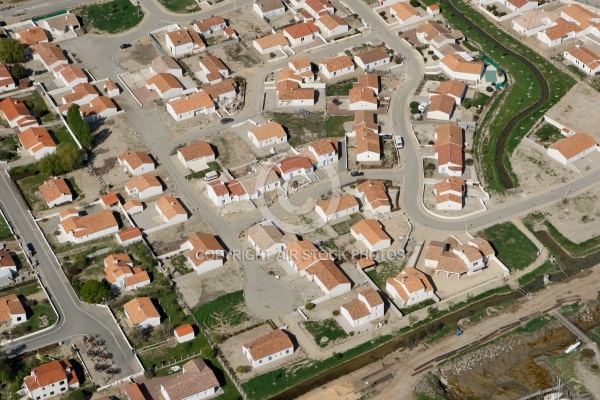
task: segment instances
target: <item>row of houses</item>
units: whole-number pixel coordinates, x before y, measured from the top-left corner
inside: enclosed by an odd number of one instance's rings
[[[200,53],[206,51],[207,46],[205,41],[206,37],[217,32],[222,32],[223,36],[230,40],[238,37],[233,27],[229,26],[227,21],[221,15],[214,15],[200,21],[194,21],[191,25],[192,29],[181,28],[177,25],[166,33],[165,38],[166,47],[173,56],[178,57]]]

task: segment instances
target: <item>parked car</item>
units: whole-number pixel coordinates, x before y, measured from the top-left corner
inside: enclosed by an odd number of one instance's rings
[[[386,139],[392,139],[392,134],[390,133],[380,133],[379,135],[381,139],[385,140]]]
[[[351,171],[351,176],[353,177],[360,176],[364,175],[364,172],[359,170],[355,171]]]
[[[121,49],[125,49],[131,47],[131,44],[127,43],[123,43],[125,44],[121,44],[120,47]]]
[[[396,136],[395,141],[395,145],[397,149],[402,149],[404,146],[404,141],[402,136]]]
[[[220,123],[223,124],[227,124],[232,122],[235,120],[232,118],[224,118],[220,120]]]

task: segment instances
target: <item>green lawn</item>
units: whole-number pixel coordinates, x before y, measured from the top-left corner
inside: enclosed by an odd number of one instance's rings
[[[511,270],[522,270],[536,260],[538,250],[534,244],[515,225],[510,222],[506,222],[501,224],[495,225],[482,231],[481,235],[489,241],[495,248],[497,253],[497,257]]]
[[[427,299],[427,300],[414,304],[411,306],[401,308],[401,311],[403,315],[407,315],[416,311],[433,305],[437,303],[432,299]]]
[[[42,120],[42,122],[49,122],[55,120],[54,116],[49,110],[44,100],[38,91],[34,91],[28,96],[23,98],[23,100],[29,109],[31,109],[34,115]]]
[[[215,161],[212,161],[207,164],[209,168],[200,171],[189,174],[186,177],[186,179],[203,179],[208,172],[212,171],[216,171],[220,173],[222,170],[221,166]]]
[[[332,225],[332,227],[336,232],[339,236],[350,233],[350,230],[352,226],[364,218],[362,216],[359,212],[355,214],[351,215],[349,220]]]
[[[36,305],[32,307],[32,315],[28,317],[27,326],[29,327],[29,331],[32,332],[39,330],[52,325],[57,320],[57,316],[48,300],[42,300]],[[44,315],[47,320],[47,324],[41,325]]]
[[[476,138],[476,145],[483,141],[482,154],[475,153],[481,162],[489,189],[502,193],[505,189],[500,179],[495,157],[499,151],[502,155],[502,161],[510,175],[514,185],[518,187],[518,180],[510,165],[509,156],[520,142],[523,136],[543,114],[561,99],[575,85],[575,80],[557,68],[543,57],[527,47],[514,37],[498,28],[475,9],[462,0],[453,0],[452,4],[466,17],[477,24],[482,30],[493,34],[494,38],[513,51],[534,63],[548,82],[550,91],[548,100],[520,120],[508,134],[505,149],[498,148],[497,144],[504,129],[512,117],[539,99],[541,95],[541,84],[535,80],[532,72],[522,62],[506,53],[458,18],[452,14],[448,7],[441,4],[444,16],[452,27],[462,31],[468,39],[467,43],[478,44],[482,51],[501,65],[512,78],[511,84],[498,95],[478,127]],[[434,4],[437,0],[423,0],[424,5]],[[481,133],[485,131],[489,134],[484,138]]]
[[[397,276],[402,270],[404,266],[404,262],[397,260],[392,261],[387,261],[379,263],[376,267],[366,272],[371,279],[381,290],[385,291],[386,283],[387,279]]]
[[[106,3],[83,6],[83,7],[75,11],[82,19],[84,27],[88,30],[92,30],[112,34],[128,30],[138,25],[141,21],[144,15],[140,6],[133,6],[130,0],[114,0]]]
[[[386,335],[360,345],[354,348],[341,353],[337,353],[327,359],[320,361],[311,361],[307,364],[303,361],[298,362],[276,370],[270,371],[249,380],[241,385],[251,399],[256,400],[261,400],[266,399],[289,388],[313,377],[329,369],[337,366],[373,349],[386,342],[392,339],[392,336]]]
[[[4,136],[0,137],[0,161],[13,161],[18,158],[18,153],[17,155],[19,145],[17,137],[14,135]]]
[[[0,297],[3,297],[13,293],[16,294],[21,295],[26,297],[34,294],[39,292],[41,289],[38,284],[37,280],[27,281],[28,282],[18,284],[0,289]]]
[[[572,65],[568,65],[567,68],[576,75],[582,80],[585,80],[589,75],[580,69],[576,67],[577,66],[570,64]]]
[[[12,238],[12,234],[10,230],[7,222],[1,214],[0,215],[0,240]]]
[[[25,178],[17,182],[17,184],[22,194],[30,209],[34,210],[38,210],[47,208],[46,204],[39,195],[38,187],[43,184],[48,177],[47,175],[41,173],[37,173],[39,174],[29,177]]]
[[[305,327],[313,337],[316,344],[323,348],[327,347],[330,343],[340,339],[346,338],[348,335],[334,318],[330,318],[322,321],[309,321],[305,322]]]
[[[354,121],[354,116],[329,116],[326,122],[326,133],[327,137],[344,137],[346,132],[344,128],[344,123],[350,121]]]
[[[51,132],[57,140],[59,144],[62,143],[68,143],[72,144],[75,148],[79,148],[78,147],[75,141],[71,135],[68,131],[66,127],[62,126],[59,126],[61,127],[51,129]]]
[[[193,310],[194,315],[199,324],[205,329],[210,331],[214,331],[220,328],[232,328],[252,319],[246,311],[246,307],[244,301],[243,291],[236,291],[238,292],[229,293],[202,305]]]
[[[490,96],[487,95],[477,91],[472,99],[466,99],[462,102],[462,106],[468,109],[468,108],[473,107],[482,107],[490,100]]]
[[[534,133],[535,137],[544,142],[552,143],[564,138],[559,129],[553,125],[545,123]]]
[[[171,11],[176,12],[182,13],[198,11],[198,6],[195,0],[159,0],[160,3],[166,8]]]
[[[519,277],[518,281],[520,286],[523,286],[532,281],[537,277],[544,274],[553,272],[557,271],[557,267],[556,263],[561,262],[557,259],[554,264],[548,260],[540,266],[533,270]]]
[[[295,147],[304,144],[308,143],[314,140],[326,137],[326,120],[324,112],[312,112],[307,117],[303,117],[299,112],[291,113],[273,112],[269,112],[264,115],[269,119],[280,124],[289,130],[289,141],[290,145]]]
[[[348,96],[350,89],[352,89],[354,83],[351,79],[346,81],[342,81],[332,85],[328,85],[326,89],[326,96]]]
[[[555,318],[547,316],[543,316],[531,320],[527,322],[524,326],[518,327],[515,331],[515,333],[533,333],[549,324]]]

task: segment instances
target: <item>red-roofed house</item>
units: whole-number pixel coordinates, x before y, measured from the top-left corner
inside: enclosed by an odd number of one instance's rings
[[[600,73],[600,55],[589,49],[582,46],[578,46],[564,52],[564,57],[578,68],[586,73],[590,75],[595,75]]]
[[[193,326],[190,324],[186,324],[178,327],[174,329],[174,335],[178,343],[182,343],[190,341],[194,339],[195,338],[195,334]]]
[[[17,275],[17,265],[14,259],[9,251],[4,250],[0,250],[0,278],[6,278],[11,279]],[[3,323],[2,318],[0,318],[0,323]],[[13,317],[13,323],[16,321]],[[15,311],[14,307],[12,311]],[[1,303],[0,307],[2,307]],[[0,314],[2,314],[1,310]],[[10,306],[9,309],[10,312]]]
[[[215,153],[211,145],[207,142],[199,140],[177,149],[177,157],[185,167],[194,170],[198,170],[205,169],[209,162],[215,161]]]
[[[26,311],[17,295],[14,293],[0,298],[0,325],[13,326],[23,323],[27,321]],[[5,261],[10,261],[11,264],[14,263],[8,252],[3,252],[6,254],[1,257]],[[9,278],[12,278],[12,271],[11,274]],[[7,260],[7,257],[11,259]],[[16,265],[14,270],[16,271]]]
[[[203,20],[195,22],[192,25],[194,30],[200,34],[205,36],[210,34],[216,31],[225,29],[227,27],[227,23],[223,17],[219,15],[214,15]]]
[[[22,132],[18,136],[19,140],[24,149],[32,155],[38,160],[49,154],[55,153],[56,149],[56,144],[48,131],[43,127],[32,127]]]
[[[182,205],[179,199],[171,196],[163,196],[155,202],[155,207],[158,213],[161,217],[165,223],[169,223],[173,224],[183,222],[187,220],[188,216],[187,212]]]
[[[434,185],[434,193],[436,197],[436,209],[441,210],[462,210],[464,203],[464,197],[466,194],[466,186],[464,180],[455,176],[452,176],[441,181]]]
[[[5,64],[0,63],[0,93],[16,89],[16,85],[14,80],[8,68]]]
[[[274,53],[278,51],[282,51],[289,46],[288,42],[283,34],[279,33],[269,35],[265,36],[253,40],[253,46],[259,53],[263,55],[271,53]]]
[[[217,393],[220,388],[219,382],[212,369],[201,359],[194,359],[183,364],[181,373],[171,375],[167,380],[163,380],[160,386],[161,397],[167,400],[199,400],[210,397]]]
[[[338,160],[338,154],[337,149],[339,144],[337,141],[325,140],[322,140],[309,144],[308,148],[309,152],[309,156],[315,165],[319,167],[339,161]]]
[[[514,13],[521,13],[535,9],[538,7],[538,0],[499,0],[501,1],[495,0],[480,0],[480,8],[493,3],[496,2],[502,5],[510,10]]]
[[[423,17],[420,15],[418,11],[407,2],[398,2],[391,5],[390,8],[390,12],[391,16],[396,18],[401,25],[408,25],[416,23],[422,20]]]
[[[313,22],[308,22],[304,23],[300,23],[283,28],[283,35],[288,39],[292,46],[299,45],[307,43],[312,42],[316,36],[316,33],[318,33],[318,29]]]
[[[432,5],[428,5],[426,9],[428,15],[436,15],[440,14],[440,9],[439,5],[435,4],[430,4]]]
[[[91,100],[89,104],[85,105],[80,108],[80,113],[82,117],[85,121],[91,121],[102,120],[115,115],[119,112],[116,105],[109,97],[105,96],[98,96]]]
[[[318,18],[315,24],[319,28],[321,32],[324,36],[329,37],[339,35],[347,32],[350,28],[348,24],[340,17],[338,15],[334,14],[325,13]]]
[[[215,236],[210,234],[194,234],[185,242],[180,247],[181,251],[186,252],[187,261],[198,274],[204,273],[217,268],[223,266],[225,258],[225,250]]]
[[[61,80],[64,85],[71,88],[79,84],[88,83],[88,77],[82,69],[78,65],[72,64],[63,64],[56,67],[53,72],[55,78]]]
[[[110,210],[104,210],[96,213],[83,216],[72,216],[65,219],[59,223],[59,231],[66,236],[69,241],[76,243],[81,243],[118,232],[118,223]]]
[[[397,277],[389,278],[386,282],[386,291],[392,299],[400,302],[400,307],[406,307],[430,299],[437,301],[439,300],[435,294],[433,287],[427,275],[413,267],[407,267]]]
[[[144,174],[135,177],[129,181],[125,185],[125,190],[129,196],[137,195],[140,200],[143,200],[155,196],[157,196],[163,193],[163,188],[162,183],[158,180],[157,176],[150,174]]]
[[[213,84],[221,81],[229,75],[229,68],[218,57],[211,55],[207,55],[199,60],[199,64],[204,74],[201,74],[201,80],[205,83]]]
[[[146,88],[155,92],[163,99],[168,99],[179,96],[183,95],[184,88],[180,82],[178,81],[176,77],[168,73],[164,72],[165,73],[159,73],[153,76],[146,81]]]
[[[39,186],[39,191],[42,196],[47,204],[49,208],[51,208],[64,203],[72,202],[73,196],[71,191],[66,181],[62,178],[58,178],[54,177],[54,178],[47,180],[43,184]]]
[[[440,59],[439,65],[445,74],[452,79],[462,80],[464,81],[478,83],[484,72],[484,68],[485,66],[483,62],[468,61],[462,56],[458,54],[449,54]]]
[[[380,294],[375,289],[368,289],[358,294],[357,298],[341,306],[340,311],[341,315],[345,317],[352,327],[356,327],[382,317],[384,316],[384,301]]]
[[[277,163],[274,167],[275,171],[279,174],[284,181],[288,181],[295,177],[301,176],[305,176],[314,171],[313,165],[309,158],[301,156],[293,156],[282,160]]]
[[[136,297],[123,305],[125,315],[131,322],[134,327],[155,327],[160,325],[160,315],[149,297]]]
[[[374,219],[363,219],[351,227],[351,233],[355,240],[362,242],[370,252],[376,252],[388,248],[391,244],[391,237],[384,231],[383,226],[380,222]]]
[[[276,329],[242,346],[242,350],[250,362],[253,368],[255,368],[291,355],[294,353],[294,345],[286,331],[282,329]]]
[[[326,259],[317,261],[304,271],[309,281],[314,281],[324,293],[326,295],[330,298],[346,293],[351,290],[351,282],[336,264],[330,260]]]
[[[35,116],[33,116],[25,104],[21,99],[11,98],[5,98],[0,104],[0,108],[10,127],[13,128],[18,127],[20,131],[22,131],[31,127],[35,127],[39,126],[38,122]]]
[[[132,227],[115,233],[115,238],[118,244],[122,246],[126,246],[143,240],[143,236],[141,230],[137,227]]]
[[[24,379],[24,385],[30,398],[34,400],[39,400],[56,396],[66,392],[71,388],[79,388],[79,381],[70,363],[66,358],[61,360],[55,360],[38,366],[32,369],[31,374]]]
[[[201,114],[207,114],[216,112],[216,106],[209,94],[201,90],[201,91],[193,93],[191,95],[171,100],[166,105],[167,112],[178,122],[194,117]]]
[[[275,122],[269,122],[267,123],[248,130],[248,137],[256,147],[261,148],[267,146],[271,146],[282,143],[287,142],[287,134],[282,126]]]
[[[206,47],[200,35],[196,31],[187,29],[180,29],[169,32],[165,35],[165,40],[167,48],[174,56],[181,56],[189,54],[197,54],[205,50]]]
[[[128,152],[121,153],[118,157],[118,161],[121,166],[131,175],[136,176],[148,173],[155,170],[155,166],[154,162],[151,157],[147,153],[143,152]]]
[[[565,165],[572,163],[581,158],[595,151],[599,151],[599,147],[595,140],[589,135],[582,133],[575,133],[550,145],[548,148],[547,155]]]
[[[328,14],[334,14],[335,10],[334,6],[327,0],[304,0],[303,3],[304,10],[306,10],[314,19],[318,19],[321,16]]]

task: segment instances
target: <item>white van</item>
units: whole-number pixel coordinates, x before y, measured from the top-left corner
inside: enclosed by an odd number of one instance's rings
[[[396,136],[395,139],[395,143],[396,149],[402,149],[404,147],[404,143],[403,138],[402,136]]]
[[[211,181],[218,178],[219,177],[219,173],[216,171],[208,171],[210,172],[206,173],[205,178],[204,176],[205,181]]]

